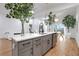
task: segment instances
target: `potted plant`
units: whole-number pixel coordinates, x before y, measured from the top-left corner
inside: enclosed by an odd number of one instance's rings
[[[74,27],[76,23],[76,19],[71,15],[66,15],[68,16],[65,16],[62,22],[67,28],[69,33],[69,28],[74,28]]]
[[[6,6],[5,7],[8,11],[9,9],[9,12],[6,16],[6,17],[11,18],[15,18],[20,20],[22,25],[22,29],[21,34],[24,34],[24,23],[25,21],[28,22],[27,19],[28,18],[32,16],[32,11],[31,13],[33,6],[33,4],[31,3],[8,3],[4,5]]]
[[[52,12],[49,12],[48,18],[47,21],[49,26],[49,30],[50,32],[50,27],[52,23],[53,23],[55,18],[55,14],[53,15],[52,16]]]

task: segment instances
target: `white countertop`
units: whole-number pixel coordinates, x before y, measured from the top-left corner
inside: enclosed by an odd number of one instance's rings
[[[12,37],[14,41],[15,39],[16,43],[18,41],[26,40],[34,38],[43,36],[55,33],[56,32],[48,32],[43,34],[35,33],[28,33],[23,36],[19,35],[15,35],[7,38],[9,38],[10,41]]]
[[[32,33],[34,34],[30,33],[23,35],[25,36],[17,35],[12,38],[16,41],[20,41],[30,39],[43,36],[55,33],[56,32],[49,32],[44,34]]]

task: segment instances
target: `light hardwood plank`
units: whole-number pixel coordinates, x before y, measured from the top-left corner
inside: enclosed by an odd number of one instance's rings
[[[46,53],[45,56],[79,56],[79,49],[77,45],[76,40],[73,38],[69,38],[71,39],[65,39],[65,40],[61,42],[60,39],[57,39],[57,41],[56,46]]]

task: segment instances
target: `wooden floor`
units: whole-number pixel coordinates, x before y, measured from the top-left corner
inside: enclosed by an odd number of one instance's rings
[[[44,55],[47,56],[79,56],[79,49],[77,45],[76,40],[73,38],[69,38],[71,39],[65,39],[62,41],[61,42],[58,38],[57,41],[56,46],[50,50]]]
[[[12,54],[12,41],[8,40],[8,38],[0,38],[0,56],[11,56]]]
[[[71,39],[65,39],[61,41],[62,40],[58,39],[57,40],[56,46],[48,51],[45,55],[46,56],[79,56],[79,49],[77,45],[76,40],[73,38],[69,38]],[[3,51],[1,51],[3,47],[4,50],[4,47],[5,47],[5,48],[5,49],[9,47],[9,44],[8,46],[9,43],[7,42],[9,41],[4,41],[7,43],[8,43],[6,46],[8,47],[6,47],[3,45],[0,50],[1,55],[3,53],[3,56],[4,55],[8,55],[7,54],[4,54],[6,51],[7,53],[8,51],[9,50]],[[9,56],[10,54],[11,56],[11,53],[8,53]],[[1,42],[3,42],[2,40]]]

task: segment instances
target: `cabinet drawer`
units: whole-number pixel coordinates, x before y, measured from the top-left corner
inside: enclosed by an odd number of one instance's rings
[[[32,48],[28,47],[30,48],[27,48],[23,50],[19,51],[19,56],[32,56],[33,55],[33,51]]]
[[[19,42],[19,50],[27,48],[30,46],[32,46],[32,40],[26,40],[28,41]]]
[[[37,39],[33,39],[33,44],[40,44],[41,42],[41,38],[35,38]]]
[[[41,56],[41,47],[42,49],[41,42],[41,38],[35,38],[37,39],[33,39],[33,55],[36,56]]]
[[[30,47],[27,47],[23,49],[20,50],[19,48],[19,53],[23,53],[27,51],[28,50],[32,50],[32,46],[28,46]]]
[[[53,34],[53,47],[55,47],[57,42],[57,38],[58,34],[54,33],[56,34]]]
[[[52,39],[52,35],[48,35],[48,38],[51,39]]]
[[[41,56],[42,55],[42,51],[41,47],[42,49],[41,45],[33,45],[33,55],[36,56]]]
[[[47,42],[47,50],[49,50],[52,46],[52,40],[48,39]]]
[[[42,37],[42,55],[44,55],[47,51],[47,36],[43,36],[45,37]]]

